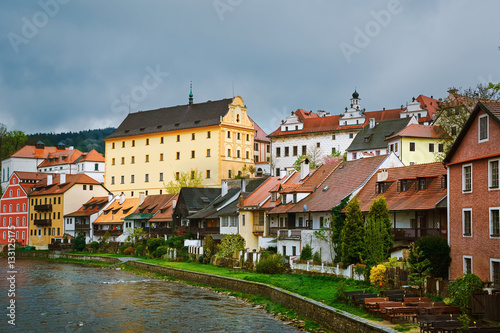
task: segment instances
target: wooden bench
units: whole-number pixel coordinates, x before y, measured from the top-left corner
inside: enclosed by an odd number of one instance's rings
[[[387,302],[388,300],[389,302],[388,297],[380,297],[376,298],[365,298],[364,301],[364,308],[367,312],[372,313],[374,312],[372,311],[378,307],[378,303],[383,302]]]
[[[363,293],[365,294],[360,294],[352,295],[352,304],[357,305],[355,306],[361,307],[364,303],[364,299],[369,298],[375,298],[379,296],[377,294],[373,294]]]
[[[460,307],[456,306],[435,306],[431,308],[430,307],[428,313],[431,314],[461,314],[461,312]]]
[[[426,302],[430,302],[430,301],[429,297],[404,297],[403,302],[406,303],[411,303]]]
[[[377,307],[376,307],[372,310],[373,314],[378,316],[382,318],[387,318],[387,309],[385,308],[392,307],[401,307],[403,303],[399,302],[393,302],[389,301],[387,302],[381,302],[377,303]]]
[[[418,308],[417,307],[409,306],[404,306],[400,307],[388,307],[387,310],[387,316],[392,324],[393,323],[399,318],[402,318],[408,320],[410,317],[412,320],[412,322],[414,322],[418,312]]]
[[[419,324],[421,333],[432,332],[434,332],[433,322],[437,322],[451,320],[458,320],[458,315],[452,315],[451,317],[448,315],[431,315],[425,314],[423,315],[417,315],[416,319]]]

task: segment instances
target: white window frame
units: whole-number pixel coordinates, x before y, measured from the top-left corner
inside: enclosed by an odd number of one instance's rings
[[[500,235],[496,236],[493,236],[493,230],[492,211],[494,210],[498,210],[499,212],[499,217],[500,215],[500,207],[490,207],[489,210],[489,234],[490,238],[497,239],[499,239],[500,237]],[[500,222],[499,223],[500,225]],[[500,226],[499,227],[500,229]]]
[[[473,168],[472,164],[466,164],[462,166],[462,193],[472,193],[473,189]],[[470,167],[471,172],[470,173],[470,191],[466,190],[466,184],[465,173],[465,169],[468,167]]]
[[[500,159],[496,158],[498,159],[492,159],[488,161],[488,189],[491,190],[495,191],[496,190],[500,190],[500,183],[499,183],[497,187],[493,188],[492,185],[493,185],[492,182],[493,178],[492,177],[492,162],[498,162],[497,177],[498,181],[500,182]]]
[[[473,273],[474,272],[473,269],[473,257],[469,255],[463,255],[463,261],[462,259],[463,265],[463,272],[464,274],[468,273],[466,271],[466,259],[470,259],[471,265],[470,264],[471,268],[471,272],[469,273]]]
[[[499,262],[500,264],[500,258],[490,258],[490,281],[494,281],[493,278],[493,262]]]
[[[473,234],[473,223],[472,212],[472,208],[463,208],[462,211],[462,237],[467,237],[472,238]],[[465,232],[465,213],[466,211],[470,212],[470,235],[466,235]]]
[[[486,114],[478,117],[478,141],[479,143],[486,142],[489,140],[489,118],[487,114]],[[486,118],[486,137],[485,139],[481,139],[480,137],[481,133],[481,125],[480,127],[481,119]]]

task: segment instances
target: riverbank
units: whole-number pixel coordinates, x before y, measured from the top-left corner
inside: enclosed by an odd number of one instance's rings
[[[270,303],[283,304],[289,307],[297,313],[311,319],[328,330],[334,332],[397,332],[389,327],[388,327],[332,307],[319,302],[277,287],[260,282],[248,281],[238,278],[208,274],[163,266],[151,263],[134,261],[136,262],[129,262],[125,265],[141,270],[172,277],[192,283],[213,287],[224,290],[225,293],[229,288],[232,293],[242,293],[250,296],[250,300],[259,295],[263,295],[270,300]],[[100,261],[116,264],[120,261],[118,258],[101,256],[77,254],[50,254],[40,253],[40,257],[52,257],[56,259],[66,259]],[[19,252],[19,257],[37,257],[29,252]]]

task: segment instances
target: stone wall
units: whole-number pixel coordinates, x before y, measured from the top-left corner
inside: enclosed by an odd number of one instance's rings
[[[369,321],[357,316],[338,310],[334,308],[296,294],[263,284],[226,277],[219,276],[202,273],[187,271],[134,261],[130,261],[126,263],[134,268],[146,270],[163,274],[187,281],[196,283],[200,283],[211,286],[243,292],[249,294],[260,294],[269,298],[274,302],[282,304],[292,309],[296,312],[309,318],[332,332],[347,332],[351,333],[374,332],[398,332],[387,327]]]
[[[79,255],[73,254],[68,254],[56,251],[46,252],[21,251],[17,251],[15,257],[18,258],[39,258],[62,259],[82,260],[91,261],[95,261],[108,263],[113,264],[121,262],[118,258],[102,256]]]

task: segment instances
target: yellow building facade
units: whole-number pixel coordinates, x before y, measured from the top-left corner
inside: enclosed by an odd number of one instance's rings
[[[29,245],[34,246],[38,249],[47,249],[53,238],[62,239],[68,227],[74,230],[74,226],[66,226],[64,223],[64,215],[78,210],[82,204],[94,197],[108,195],[108,191],[98,182],[84,174],[68,175],[50,175],[47,180],[41,184],[37,184],[29,195]]]
[[[196,170],[202,176],[202,186],[220,186],[222,179],[231,178],[245,172],[244,168],[253,165],[254,126],[247,114],[247,109],[240,96],[234,98],[195,104],[184,105],[129,114],[115,132],[105,139],[106,151],[105,187],[115,194],[123,192],[129,197],[138,197],[140,191],[149,195],[166,194],[165,185],[179,177],[184,172],[190,175]]]

